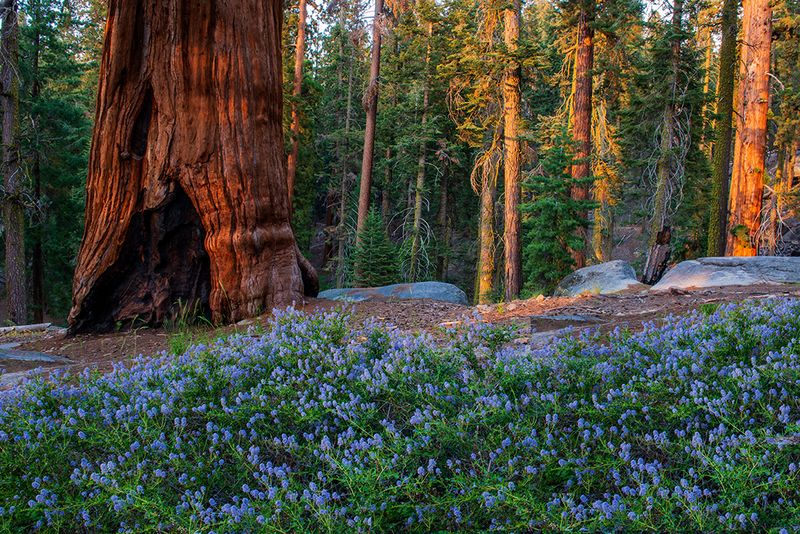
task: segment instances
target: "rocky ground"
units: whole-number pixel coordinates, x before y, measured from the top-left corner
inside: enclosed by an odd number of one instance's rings
[[[403,331],[426,331],[435,335],[445,328],[470,320],[479,320],[519,327],[518,343],[542,343],[563,329],[600,328],[604,330],[620,326],[635,330],[644,322],[662,319],[668,315],[684,313],[704,305],[773,297],[800,297],[800,285],[777,285],[732,286],[691,291],[675,290],[664,292],[630,291],[612,295],[585,295],[577,297],[543,297],[497,305],[472,307],[429,300],[386,300],[344,304],[332,301],[313,299],[303,305],[303,310],[310,311],[349,308],[358,323],[372,317],[393,324]],[[236,325],[217,329],[201,328],[180,331],[146,328],[103,335],[84,335],[67,338],[63,331],[55,329],[25,333],[6,333],[0,336],[0,386],[15,383],[31,371],[46,372],[57,368],[78,371],[88,367],[103,371],[110,370],[114,363],[122,362],[141,354],[150,355],[170,348],[174,336],[207,339],[236,332],[245,332],[250,326],[266,322],[267,316]]]

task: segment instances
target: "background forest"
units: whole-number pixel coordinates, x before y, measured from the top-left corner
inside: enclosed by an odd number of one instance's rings
[[[497,1],[493,0],[339,1],[323,4],[301,0],[285,4],[283,32],[286,148],[293,195],[293,223],[300,247],[318,268],[323,288],[436,279],[453,282],[481,303],[552,291],[559,279],[576,267],[620,258],[631,261],[647,282],[657,280],[668,262],[723,253],[727,236],[725,211],[732,159],[742,20],[733,0],[676,0],[669,2],[562,0]],[[72,272],[82,232],[85,181],[105,12],[100,0],[20,1],[18,24],[3,23],[3,66],[16,65],[16,76],[4,78],[4,103],[18,97],[19,181],[4,188],[7,259],[9,236],[24,236],[25,291],[31,304],[17,313],[35,320],[64,317],[69,309]],[[800,1],[776,0],[772,6],[770,83],[763,221],[758,241],[760,254],[800,254],[796,207],[800,140]],[[9,42],[11,27],[18,29],[18,57]]]

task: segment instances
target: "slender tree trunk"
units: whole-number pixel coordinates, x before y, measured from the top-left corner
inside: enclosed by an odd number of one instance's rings
[[[384,223],[384,225],[388,227],[388,223],[390,216],[390,192],[388,188],[384,188],[381,193],[381,217]]]
[[[33,318],[35,323],[43,323],[46,309],[44,286],[44,262],[42,240],[43,230],[43,220],[33,229],[32,278]],[[38,101],[40,94],[39,69],[41,44],[40,23],[40,14],[41,6],[36,6],[33,10],[33,24],[34,28],[32,58],[32,72],[31,97],[34,102]],[[41,177],[41,157],[40,153],[41,147],[37,144],[32,155],[31,171],[34,193],[34,201],[39,209],[43,209],[41,205],[42,188]],[[34,118],[33,129],[38,135],[38,120]]]
[[[86,225],[73,285],[73,306],[69,318],[71,332],[112,327],[117,322],[141,321],[156,324],[168,317],[174,302],[199,303],[209,308],[215,322],[234,321],[266,311],[274,306],[302,301],[304,292],[315,293],[317,284],[314,270],[298,251],[290,223],[282,128],[281,36],[282,4],[279,0],[252,0],[193,2],[185,0],[110,1],[97,104],[97,118],[91,151],[87,184]]]
[[[671,197],[669,191],[673,182],[673,162],[675,155],[676,101],[679,69],[681,61],[683,0],[675,0],[673,4],[671,48],[670,92],[663,111],[662,128],[658,161],[656,167],[656,188],[652,218],[649,229],[648,252],[642,279],[644,284],[654,284],[663,276],[671,256],[671,222],[670,209]]]
[[[494,242],[495,238],[494,227],[494,208],[497,187],[493,179],[489,178],[484,180],[480,193],[479,234],[479,245],[478,272],[476,297],[478,304],[487,304],[491,302],[493,297],[495,268],[494,255]]]
[[[306,0],[299,0],[298,8],[299,12],[295,52],[294,77],[291,107],[291,138],[292,146],[287,163],[287,183],[289,198],[289,205],[291,210],[296,180],[300,140],[300,116],[299,107],[302,94],[303,76],[303,66],[305,58],[306,38],[306,27],[307,9]]]
[[[18,5],[16,0],[7,0],[0,4],[2,11],[2,36],[0,44],[0,54],[2,82],[2,108],[3,118],[2,131],[3,153],[2,169],[5,191],[4,207],[7,303],[9,319],[18,325],[27,322],[27,301],[25,247],[24,237],[25,217],[23,203],[23,173],[19,160],[19,82],[18,73],[19,45]]]
[[[703,92],[704,98],[701,116],[704,122],[703,132],[701,146],[703,152],[709,160],[713,157],[711,136],[709,130],[705,125],[706,120],[712,127],[714,122],[709,110],[711,104],[710,87],[714,45],[713,34],[709,19],[708,21],[705,16],[703,21],[706,26],[701,33],[703,37],[699,44],[704,48],[704,61]]]
[[[383,0],[375,0],[372,39],[372,49],[369,86],[364,97],[366,116],[359,194],[356,240],[358,240],[367,218],[369,210],[372,180],[374,149],[377,117],[377,110],[379,91],[379,82],[382,38],[381,33],[381,28],[383,12]]]
[[[520,28],[520,0],[514,0],[513,4],[504,10],[504,42],[510,57],[509,64],[504,76],[503,96],[504,100],[504,221],[505,299],[510,301],[518,297],[522,286],[522,269],[520,235],[520,214],[519,210],[520,196],[521,161],[520,120],[520,64],[515,56],[518,47]]]
[[[592,107],[592,75],[594,56],[594,30],[592,26],[593,7],[586,5],[594,0],[584,0],[581,6],[578,21],[578,38],[575,64],[572,124],[572,137],[575,144],[575,161],[571,169],[571,175],[574,182],[571,193],[573,200],[584,201],[589,198],[590,185],[588,181],[591,175],[591,129]],[[570,251],[576,268],[583,268],[586,263],[585,244],[587,240],[586,230],[582,227],[578,232],[584,245],[580,249]],[[580,215],[588,220],[588,212]]]
[[[768,197],[767,213],[768,219],[768,231],[767,235],[762,236],[760,245],[762,250],[768,255],[776,255],[778,251],[778,246],[780,239],[780,218],[782,210],[782,200],[787,191],[784,187],[785,183],[786,161],[788,153],[788,148],[785,144],[781,144],[777,150],[777,162],[774,179],[771,185],[771,191]]]
[[[429,21],[427,25],[427,31],[428,39],[425,60],[425,67],[423,97],[421,117],[422,140],[420,144],[416,180],[414,191],[414,209],[409,278],[411,282],[417,282],[421,274],[420,260],[421,246],[421,231],[423,204],[423,196],[426,181],[427,125],[429,101],[429,76],[433,23]]]
[[[732,124],[735,70],[736,64],[736,43],[738,28],[737,0],[724,0],[722,11],[722,29],[719,59],[719,71],[717,85],[717,101],[715,125],[715,139],[712,166],[712,184],[709,220],[707,254],[711,256],[724,256],[727,236],[726,223],[728,216],[729,178],[732,142]]]
[[[760,229],[765,161],[767,116],[769,105],[769,81],[772,9],[769,0],[743,0],[743,38],[738,101],[737,127],[731,183],[730,214],[728,223],[729,233],[727,237],[726,254],[736,256],[753,256],[759,254],[758,238]]]
[[[349,188],[348,158],[349,154],[349,138],[351,126],[352,105],[354,76],[353,75],[353,58],[348,58],[348,77],[343,148],[342,169],[342,173],[340,185],[340,207],[338,237],[339,239],[337,273],[337,287],[344,287],[347,272],[346,267],[347,229],[347,211]]]
[[[393,181],[393,175],[391,162],[392,158],[392,148],[390,144],[385,150],[384,156],[386,163],[384,171],[384,177],[383,188],[381,192],[381,215],[384,226],[388,227],[390,215],[390,203],[389,190]]]
[[[600,179],[595,182],[594,195],[594,200],[597,206],[594,210],[592,230],[592,246],[595,259],[599,262],[607,262],[611,260],[613,242],[614,222],[614,216],[612,206],[612,199],[608,177]]]
[[[448,221],[448,186],[449,178],[448,169],[445,169],[439,185],[439,202],[438,221],[439,235],[442,242],[439,248],[437,260],[437,278],[443,282],[446,278],[448,267],[450,232]]]

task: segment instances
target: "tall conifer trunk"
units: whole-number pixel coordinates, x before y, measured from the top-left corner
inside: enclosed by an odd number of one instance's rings
[[[32,313],[34,322],[39,323],[44,322],[45,306],[44,275],[44,259],[42,242],[43,234],[42,224],[39,224],[32,232],[33,243],[31,277],[33,309]],[[32,56],[32,67],[31,98],[35,105],[39,98],[41,90],[41,85],[39,79],[39,71],[41,47],[40,17],[41,13],[41,6],[37,5],[33,10],[33,24],[34,28]],[[41,162],[40,146],[36,146],[32,154],[31,173],[33,184],[34,202],[39,205],[42,197]],[[33,125],[34,132],[39,129],[38,121],[34,118]]]
[[[176,302],[207,307],[216,321],[234,321],[269,310],[272,306],[301,301],[304,291],[313,294],[317,287],[314,270],[298,251],[291,227],[283,149],[281,61],[280,48],[282,1],[251,0],[192,2],[188,0],[112,0],[109,5],[97,103],[97,118],[89,162],[85,232],[75,271],[70,327],[72,332],[108,328],[119,322],[141,321],[155,324],[167,319]]]
[[[374,150],[377,116],[382,37],[381,30],[383,11],[383,0],[375,0],[372,37],[372,46],[369,84],[364,99],[364,105],[366,113],[366,123],[365,128],[360,181],[356,239],[358,240],[367,218],[369,210],[372,181]]]
[[[732,143],[732,124],[735,68],[736,64],[736,42],[738,26],[737,0],[723,0],[722,17],[722,31],[719,58],[719,64],[714,150],[712,164],[712,184],[709,220],[707,254],[711,256],[721,256],[725,254],[726,231],[729,191],[729,173]]]
[[[338,236],[337,287],[344,287],[347,273],[346,266],[346,254],[348,230],[347,225],[347,217],[350,182],[350,174],[348,169],[349,149],[349,137],[351,126],[352,105],[354,77],[353,68],[353,58],[348,58],[348,76],[345,115],[345,126],[342,153],[342,173],[340,185],[340,204]],[[341,21],[344,32],[344,16]],[[344,45],[339,52],[344,54]]]
[[[2,35],[0,39],[0,73],[2,84],[2,92],[0,100],[3,117],[2,126],[2,142],[3,146],[2,169],[5,192],[4,207],[7,303],[9,319],[15,323],[19,324],[27,322],[27,299],[25,245],[24,236],[25,218],[23,202],[23,172],[19,159],[19,42],[18,5],[16,0],[5,0],[0,5],[2,12]]]
[[[663,276],[671,256],[672,224],[670,210],[671,197],[669,191],[674,183],[673,170],[676,146],[676,101],[678,94],[679,72],[682,48],[682,34],[683,0],[674,0],[673,7],[671,37],[669,94],[664,96],[667,101],[664,107],[658,160],[656,164],[656,187],[652,217],[649,227],[648,250],[642,280],[646,284],[654,284]]]
[[[478,270],[476,293],[477,304],[487,304],[491,302],[493,297],[495,268],[494,255],[494,242],[495,238],[494,225],[494,206],[497,186],[493,178],[487,178],[482,185],[480,192],[479,237],[479,247]]]
[[[736,138],[732,173],[726,254],[734,256],[756,256],[759,250],[758,236],[760,231],[765,163],[767,114],[769,106],[769,81],[772,11],[770,0],[743,0],[743,17],[742,54],[740,70]]]
[[[437,224],[439,231],[439,239],[441,243],[438,248],[437,267],[437,279],[441,281],[445,281],[447,277],[450,236],[450,230],[448,222],[448,197],[449,167],[446,167],[440,180],[439,187],[439,207],[437,215]]]
[[[294,194],[299,154],[300,134],[300,114],[299,110],[303,81],[303,66],[305,58],[307,5],[305,0],[299,0],[298,9],[298,21],[295,52],[294,75],[291,108],[291,141],[292,145],[287,162],[287,182],[290,210]]]
[[[504,10],[504,40],[507,52],[511,56],[505,73],[503,89],[504,107],[503,111],[504,125],[504,193],[505,197],[504,210],[505,300],[509,301],[518,297],[522,286],[522,270],[520,236],[520,215],[519,211],[521,164],[520,119],[520,66],[515,55],[519,44],[521,0],[514,0],[511,5]]]
[[[592,108],[592,74],[594,58],[594,29],[592,25],[594,11],[593,0],[582,0],[578,16],[577,47],[574,71],[574,85],[572,123],[572,137],[575,144],[575,161],[571,169],[571,175],[574,182],[571,193],[572,198],[579,201],[586,201],[589,197],[590,186],[588,180],[591,175],[591,130]],[[583,244],[580,249],[572,250],[571,254],[576,267],[581,269],[586,263],[586,255],[585,251],[587,240],[586,230],[582,228],[578,231]],[[588,220],[588,213],[582,213],[582,217]]]
[[[427,21],[427,32],[428,40],[426,49],[423,97],[421,116],[421,125],[423,133],[423,137],[420,143],[416,181],[414,192],[414,208],[412,244],[410,258],[410,281],[417,282],[421,273],[420,265],[423,200],[426,178],[427,135],[426,131],[430,93],[429,80],[432,32],[433,32],[433,22]]]

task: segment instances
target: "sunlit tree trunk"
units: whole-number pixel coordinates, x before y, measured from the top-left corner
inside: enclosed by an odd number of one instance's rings
[[[365,127],[360,181],[356,239],[358,240],[367,218],[369,210],[372,181],[374,149],[377,117],[382,36],[381,35],[381,27],[383,16],[383,0],[375,0],[372,37],[372,48],[369,84],[364,99],[364,105],[366,113],[366,123]]]
[[[69,318],[71,332],[108,328],[119,322],[159,323],[167,318],[176,302],[208,308],[216,322],[234,321],[268,311],[273,306],[301,301],[305,292],[316,292],[316,274],[297,248],[291,227],[283,148],[281,58],[280,48],[282,1],[251,0],[194,2],[187,0],[112,0],[109,5],[105,44],[100,69],[97,116],[89,162],[85,230],[73,283],[73,306]]]
[[[590,185],[588,181],[591,175],[591,130],[592,108],[592,74],[594,58],[594,32],[592,21],[594,9],[590,4],[594,0],[582,0],[578,17],[577,42],[574,76],[574,84],[572,123],[572,137],[575,144],[575,161],[571,169],[571,175],[574,182],[571,193],[573,200],[584,201],[589,198]],[[585,243],[587,242],[586,230],[582,228],[578,231],[583,245],[580,249],[572,250],[571,254],[576,267],[581,269],[586,263]],[[588,220],[588,213],[583,213],[582,217]]]
[[[504,213],[505,299],[509,301],[518,297],[522,286],[522,270],[520,236],[520,214],[519,210],[521,173],[520,108],[520,66],[516,56],[519,41],[521,0],[514,0],[512,4],[504,10],[504,41],[509,57],[504,79],[503,91],[504,105],[503,115],[504,121]]]
[[[2,130],[3,155],[2,166],[5,194],[4,207],[6,278],[7,303],[9,320],[18,324],[25,323],[27,319],[27,300],[25,246],[24,236],[25,218],[23,200],[24,186],[23,181],[24,177],[19,158],[19,42],[18,5],[16,0],[7,0],[0,3],[2,14],[2,33],[0,45],[0,76],[2,76],[2,93],[0,97],[3,117]]]
[[[769,0],[743,0],[743,17],[742,54],[740,71],[736,136],[731,181],[730,206],[726,254],[734,256],[753,256],[758,254],[758,238],[760,229],[765,163],[767,115],[769,106],[769,82],[772,10]]]
[[[725,252],[729,189],[729,178],[732,142],[732,124],[735,70],[736,62],[736,42],[738,27],[737,0],[724,0],[722,11],[722,29],[719,59],[719,71],[717,85],[717,97],[714,150],[712,164],[712,177],[711,203],[709,219],[707,255],[712,256],[722,256]]]
[[[293,89],[291,105],[291,141],[292,145],[287,162],[287,182],[290,210],[294,194],[299,154],[300,136],[300,114],[299,110],[303,81],[303,66],[305,58],[306,38],[306,27],[307,9],[306,0],[299,0],[298,8],[299,12],[295,51]]]

